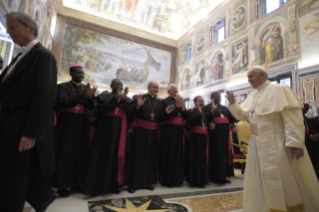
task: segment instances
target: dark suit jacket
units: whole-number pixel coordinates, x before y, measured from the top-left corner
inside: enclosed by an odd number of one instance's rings
[[[10,152],[4,152],[4,154],[14,154],[19,155],[17,152],[21,137],[24,136],[36,139],[36,144],[40,165],[42,170],[45,175],[49,176],[53,175],[55,168],[53,142],[53,108],[55,100],[57,87],[57,66],[55,58],[50,51],[38,43],[18,62],[10,76],[4,82],[3,80],[8,68],[0,75],[0,93],[1,109],[0,132],[0,141],[5,142],[10,142],[17,148],[8,148]],[[12,62],[16,62],[15,58]]]

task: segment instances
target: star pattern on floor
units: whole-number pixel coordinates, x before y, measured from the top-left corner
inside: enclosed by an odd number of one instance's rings
[[[115,207],[111,206],[103,205],[103,206],[112,210],[116,212],[144,212],[148,211],[155,212],[164,212],[169,211],[172,209],[167,209],[151,210],[147,210],[152,201],[152,200],[149,201],[138,207],[134,206],[132,202],[131,203],[128,199],[124,199],[126,200],[126,209],[122,208]]]

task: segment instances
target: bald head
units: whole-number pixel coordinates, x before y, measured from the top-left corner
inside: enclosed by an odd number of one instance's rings
[[[267,77],[268,77],[266,73],[256,68],[253,68],[249,70],[247,74],[248,80],[248,81],[255,90],[257,88],[261,85],[266,81],[267,81]]]
[[[111,85],[112,93],[114,94],[119,90],[123,91],[121,90],[123,90],[123,86],[122,82],[118,79],[114,79],[111,81]]]
[[[157,95],[159,91],[159,84],[155,81],[150,81],[148,85],[148,93],[152,96],[157,96]]]
[[[171,84],[167,87],[167,91],[170,96],[175,97],[178,95],[178,89],[176,85],[177,84]]]

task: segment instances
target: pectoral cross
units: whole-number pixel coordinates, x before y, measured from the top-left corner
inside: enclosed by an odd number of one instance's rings
[[[78,105],[74,108],[76,112],[77,113],[80,109],[78,106]]]
[[[203,122],[202,121],[202,126],[205,127],[205,123]]]
[[[179,114],[178,112],[178,116],[181,116],[180,112]]]
[[[151,116],[151,120],[154,120],[155,114],[153,113],[149,116]]]
[[[222,113],[221,116],[222,120],[224,117],[224,115]]]
[[[116,107],[115,112],[116,115],[117,113],[119,109],[120,108]]]

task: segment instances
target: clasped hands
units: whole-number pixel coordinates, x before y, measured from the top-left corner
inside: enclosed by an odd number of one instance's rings
[[[90,83],[89,83],[86,85],[85,86],[81,93],[83,96],[87,96],[89,98],[93,98],[93,96],[96,92],[97,91],[97,87],[95,86],[94,85],[92,89]]]

